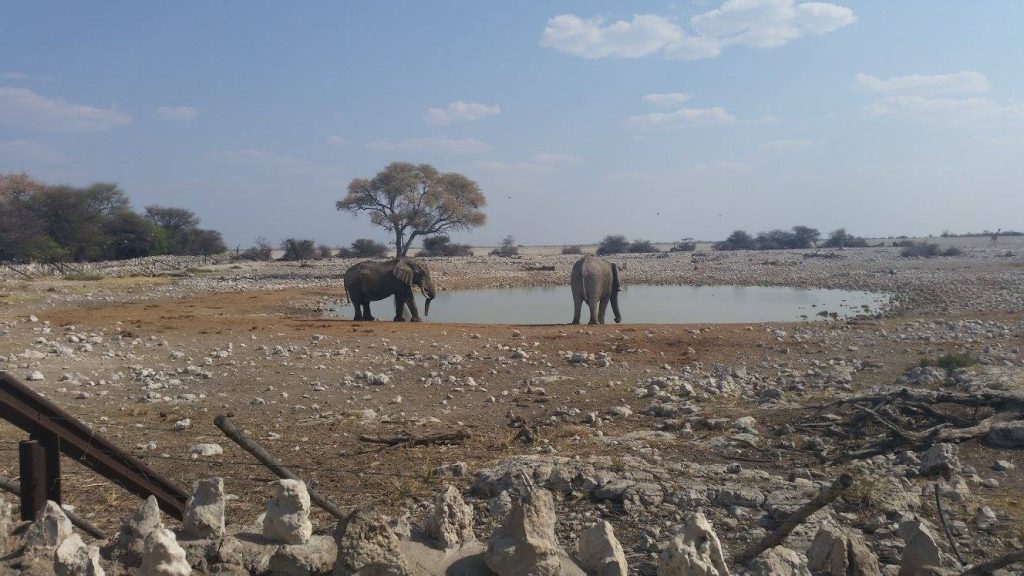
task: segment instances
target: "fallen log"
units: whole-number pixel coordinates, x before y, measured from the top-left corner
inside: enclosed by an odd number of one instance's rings
[[[1024,409],[1024,391],[1019,390],[1007,391],[984,388],[980,388],[965,392],[939,390],[939,391],[904,387],[897,389],[891,389],[881,392],[858,395],[842,398],[820,407],[824,408],[832,408],[852,403],[857,404],[881,404],[901,400],[925,405],[944,404],[954,404],[971,407],[990,407],[999,412],[1019,410]]]
[[[301,480],[298,476],[281,464],[257,442],[247,437],[235,427],[233,423],[224,415],[219,415],[214,419],[215,424],[226,436],[248,452],[280,478],[284,479]],[[347,520],[349,515],[336,504],[328,499],[306,481],[307,491],[312,502],[340,520]]]
[[[979,576],[991,574],[998,570],[1005,568],[1014,564],[1024,562],[1024,550],[1019,550],[1007,554],[1003,556],[974,566],[961,573],[961,576]]]
[[[389,448],[421,445],[440,444],[460,444],[471,437],[470,431],[464,429],[460,429],[454,432],[447,432],[422,435],[412,435],[407,432],[403,432],[397,435],[391,436],[360,435],[359,439],[365,442],[387,445]]]
[[[847,473],[843,473],[826,489],[821,492],[795,512],[774,531],[764,537],[757,543],[741,551],[735,558],[736,565],[741,566],[745,565],[754,558],[769,549],[781,544],[789,534],[815,512],[832,502],[851,486],[854,480],[853,476]]]

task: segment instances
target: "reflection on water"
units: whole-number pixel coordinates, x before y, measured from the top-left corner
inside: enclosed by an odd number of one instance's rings
[[[780,287],[740,286],[664,286],[630,285],[619,295],[623,323],[732,323],[817,320],[830,313],[840,318],[878,312],[888,301],[888,295],[868,292]],[[563,286],[452,291],[439,293],[431,307],[431,316],[425,320],[433,322],[500,324],[560,324],[572,321],[573,305],[570,287]],[[392,319],[394,308],[392,298],[371,304],[374,315],[380,319]],[[336,316],[352,318],[354,309],[346,304],[336,309]],[[581,314],[581,323],[589,321],[589,310],[584,303]],[[610,304],[606,316],[606,323],[615,323]],[[417,304],[422,314],[422,297],[417,294]]]

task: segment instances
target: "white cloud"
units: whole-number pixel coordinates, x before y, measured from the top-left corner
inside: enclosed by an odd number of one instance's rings
[[[636,129],[671,129],[692,126],[715,125],[730,125],[736,123],[736,118],[721,107],[712,107],[710,108],[683,108],[672,112],[660,113],[653,113],[631,116],[626,119],[624,123],[627,128]]]
[[[14,71],[7,71],[5,72],[0,72],[0,80],[22,80],[28,77],[23,73],[18,72]]]
[[[757,48],[770,48],[784,45],[805,36],[822,35],[857,22],[853,10],[840,5],[822,2],[797,2],[793,0],[728,0],[717,8],[694,16],[689,20],[690,32],[666,17],[655,15],[634,15],[631,20],[609,21],[601,17],[586,19],[568,13],[550,18],[542,33],[540,45],[584,58],[636,58],[657,54],[669,59],[694,60],[717,57],[725,46],[740,45]]]
[[[986,98],[931,98],[920,96],[906,96],[898,95],[884,97],[865,107],[865,113],[874,116],[898,116],[921,122],[941,124],[983,124],[987,123],[1024,120],[1024,104],[1020,103],[1001,104]]]
[[[326,143],[331,145],[340,146],[345,145],[349,143],[348,139],[338,135],[332,135],[327,137],[325,141]]]
[[[694,97],[689,93],[654,93],[643,96],[642,100],[647,103],[660,107],[669,108],[675,108],[680,106]]]
[[[188,122],[196,118],[198,114],[198,110],[189,106],[177,106],[175,107],[159,107],[157,110],[158,115],[167,120],[182,122]]]
[[[369,144],[369,148],[380,151],[403,151],[434,152],[446,154],[474,154],[487,152],[491,147],[487,144],[477,140],[466,138],[460,139],[444,137],[424,137],[407,139],[394,142],[386,140],[375,141]]]
[[[824,142],[807,139],[781,139],[767,142],[760,144],[759,149],[763,151],[787,153],[803,151],[820,146]]]
[[[104,131],[128,124],[133,120],[131,116],[112,108],[99,108],[71,103],[59,98],[44,97],[28,89],[18,88],[0,88],[0,124],[4,124],[26,128],[50,131]]]
[[[585,162],[582,159],[574,155],[562,153],[554,153],[547,152],[534,154],[528,161],[507,162],[497,161],[482,161],[475,163],[478,168],[492,172],[533,173],[548,173],[581,165]]]
[[[856,82],[858,86],[876,92],[890,94],[945,95],[963,93],[981,93],[988,92],[991,87],[986,76],[976,71],[962,71],[953,73],[933,75],[914,74],[883,79],[863,73],[857,73]]]
[[[457,122],[478,120],[491,116],[499,115],[501,111],[500,105],[488,105],[472,102],[456,101],[443,108],[429,108],[424,118],[428,123],[442,125]]]
[[[4,162],[9,163],[13,162],[18,163],[54,163],[62,161],[64,159],[63,155],[46,145],[28,141],[17,140],[0,142],[0,158]]]

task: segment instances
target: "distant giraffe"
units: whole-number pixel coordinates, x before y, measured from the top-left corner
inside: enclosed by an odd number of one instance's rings
[[[1000,227],[997,231],[991,234],[991,242],[992,244],[996,244],[998,240],[998,236],[1001,231]]]

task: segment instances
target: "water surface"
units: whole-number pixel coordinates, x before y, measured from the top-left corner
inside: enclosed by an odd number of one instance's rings
[[[783,287],[741,286],[673,286],[630,285],[619,295],[623,323],[744,323],[783,321],[820,320],[823,313],[831,313],[840,318],[877,313],[888,300],[888,295],[869,292]],[[571,321],[573,312],[572,296],[569,286],[465,290],[440,292],[431,305],[430,322],[500,324],[559,324]],[[372,312],[377,318],[390,320],[394,313],[393,301],[389,299],[371,304]],[[352,318],[353,308],[346,305],[337,310],[342,318]],[[581,314],[581,323],[589,322],[589,310],[584,303]],[[615,323],[610,304],[605,319],[607,323]],[[422,315],[423,298],[417,293],[417,304]]]

